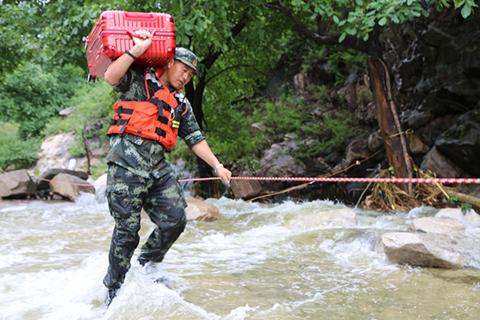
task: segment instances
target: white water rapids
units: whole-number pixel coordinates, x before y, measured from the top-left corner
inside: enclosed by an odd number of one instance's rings
[[[108,264],[107,258],[113,222],[106,205],[97,203],[93,196],[83,195],[77,203],[28,201],[0,202],[0,319],[69,319],[219,319],[230,320],[257,319],[480,319],[480,269],[448,270],[413,268],[391,264],[384,255],[379,236],[388,231],[404,231],[412,214],[383,214],[357,211],[357,224],[353,227],[334,227],[316,223],[317,217],[327,210],[342,209],[342,205],[324,201],[300,203],[258,204],[226,199],[207,200],[221,209],[222,219],[215,222],[189,222],[185,231],[169,252],[161,265],[141,268],[136,261],[137,251],[132,261],[132,267],[118,296],[107,310],[103,303],[107,291],[101,283]],[[141,245],[153,227],[147,216],[142,216]],[[171,289],[153,281],[161,276],[169,278]],[[415,215],[429,214],[417,209]]]

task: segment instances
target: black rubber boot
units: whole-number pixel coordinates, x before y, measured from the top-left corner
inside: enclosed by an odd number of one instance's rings
[[[143,267],[144,266],[149,262],[149,260],[141,256],[139,256],[138,259],[139,264]]]
[[[112,302],[115,297],[116,297],[118,289],[116,289],[110,288],[109,290],[108,288],[108,293],[106,298],[105,301],[105,305],[108,307]]]

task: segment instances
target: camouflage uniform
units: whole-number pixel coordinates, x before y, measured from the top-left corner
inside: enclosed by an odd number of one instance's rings
[[[124,281],[125,275],[130,267],[130,260],[139,242],[140,216],[142,207],[157,226],[142,247],[139,262],[143,264],[149,261],[161,262],[168,250],[185,228],[186,222],[184,209],[186,205],[181,188],[178,183],[172,167],[166,160],[163,147],[157,142],[129,134],[113,135],[110,140],[110,148],[107,158],[108,165],[107,196],[110,212],[115,222],[109,254],[109,268],[103,282],[108,289],[118,289]],[[147,99],[144,83],[144,69],[131,67],[115,88],[120,93],[119,100],[128,101],[143,101]],[[192,111],[190,104],[182,94],[176,94],[177,100],[187,103],[188,111],[181,121],[179,129],[179,135],[190,147],[204,139]],[[148,87],[151,95],[159,89],[161,85],[156,77],[154,69],[149,69],[146,75]]]

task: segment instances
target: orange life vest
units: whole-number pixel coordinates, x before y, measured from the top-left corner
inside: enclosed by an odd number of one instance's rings
[[[162,84],[162,88],[155,92],[155,94],[150,99],[147,84],[145,79],[145,85],[147,93],[147,101],[117,101],[112,107],[115,112],[111,125],[108,131],[108,135],[129,133],[144,138],[159,141],[167,151],[171,151],[175,147],[181,118],[188,112],[186,103],[180,103],[185,106],[185,110],[179,110],[181,109],[174,92],[170,92],[167,86]]]

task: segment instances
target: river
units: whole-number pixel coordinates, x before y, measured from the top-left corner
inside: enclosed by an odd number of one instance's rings
[[[161,265],[144,267],[134,262],[123,287],[108,310],[103,303],[106,292],[101,282],[107,267],[107,257],[113,222],[105,203],[97,203],[92,195],[84,195],[75,203],[64,202],[14,201],[0,203],[0,319],[136,319],[223,319],[227,320],[260,319],[480,319],[480,269],[448,270],[416,268],[392,264],[385,257],[379,238],[384,232],[407,230],[407,220],[429,213],[427,209],[416,209],[408,214],[388,214],[357,211],[357,225],[347,227],[319,224],[316,218],[327,211],[340,210],[345,206],[326,201],[298,203],[260,204],[228,199],[207,200],[220,209],[223,218],[215,222],[189,222],[185,231],[169,252]],[[141,244],[152,229],[152,223],[142,216]],[[170,288],[154,281],[162,277],[168,279]]]

